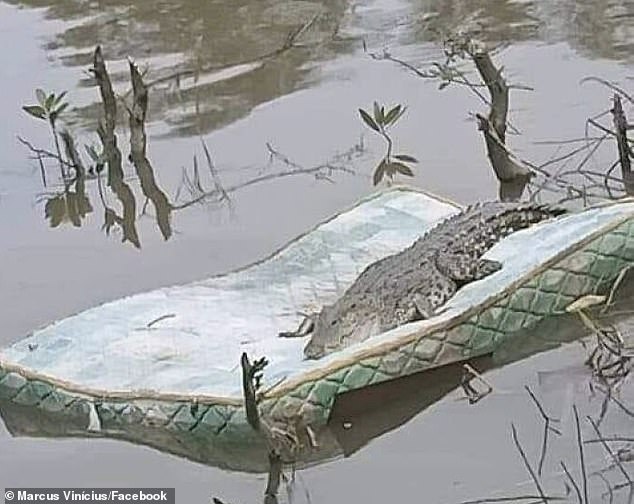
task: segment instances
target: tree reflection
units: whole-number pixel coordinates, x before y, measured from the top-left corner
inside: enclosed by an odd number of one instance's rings
[[[359,42],[338,36],[343,23],[365,26],[376,24],[373,16],[384,15],[371,11],[346,13],[350,3],[343,0],[301,1],[262,0],[258,1],[206,2],[183,0],[173,2],[141,0],[132,4],[118,0],[88,4],[74,0],[12,0],[16,4],[34,7],[48,7],[47,17],[71,22],[46,46],[52,55],[70,67],[90,64],[93,47],[106,41],[105,52],[108,60],[122,62],[129,56],[140,61],[147,60],[151,70],[146,79],[153,89],[150,121],[161,118],[168,122],[170,136],[206,133],[245,116],[258,105],[303,88],[311,77],[315,63],[357,50]],[[451,31],[467,22],[481,29],[474,34],[485,42],[503,43],[532,40],[564,41],[586,56],[616,59],[630,58],[634,16],[628,3],[599,0],[538,0],[523,2],[508,0],[410,0],[397,11],[406,11],[406,32],[398,37],[407,44],[435,40],[438,31]],[[92,103],[78,111],[76,119],[82,126],[89,126],[99,114],[99,103]],[[291,34],[312,19],[316,19],[291,51],[279,53]],[[122,67],[111,75],[115,83],[127,82],[127,71]],[[89,80],[82,80],[81,86],[90,86]]]

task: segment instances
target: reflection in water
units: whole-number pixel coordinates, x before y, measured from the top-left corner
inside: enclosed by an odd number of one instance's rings
[[[92,211],[92,206],[86,193],[85,186],[88,174],[92,180],[96,177],[100,201],[104,210],[104,223],[102,228],[108,236],[115,225],[122,230],[123,242],[128,241],[139,249],[141,245],[136,227],[137,213],[137,204],[135,196],[129,185],[125,182],[122,164],[122,156],[115,131],[117,108],[117,104],[110,80],[99,46],[95,51],[92,71],[100,89],[104,119],[99,124],[97,131],[103,147],[103,154],[99,155],[93,146],[86,146],[94,164],[87,172],[75,146],[75,141],[68,131],[62,131],[60,135],[65,147],[66,159],[60,161],[74,170],[72,177],[64,177],[64,191],[47,198],[45,206],[45,217],[50,220],[51,227],[56,227],[62,222],[68,220],[76,227],[80,227],[85,216]],[[136,171],[142,192],[147,201],[153,202],[157,225],[165,241],[172,236],[170,218],[172,206],[164,192],[160,189],[155,179],[153,168],[146,156],[146,145],[145,122],[147,107],[147,90],[135,65],[130,63],[129,67],[133,85],[133,103],[128,112],[130,119],[130,140],[131,150],[130,159]],[[121,216],[108,202],[106,187],[119,199],[122,210]],[[107,165],[106,183],[105,188],[100,174]]]
[[[42,197],[46,200],[44,207],[45,218],[49,221],[51,228],[57,227],[64,222],[69,222],[76,227],[80,227],[87,215],[94,210],[86,194],[86,172],[76,150],[73,138],[66,130],[59,133],[64,145],[67,158],[69,162],[75,169],[75,175],[71,178],[63,177],[63,191],[51,194],[46,194]]]
[[[101,98],[102,119],[98,120],[97,133],[102,146],[100,150],[86,143],[85,148],[93,163],[87,171],[75,146],[75,140],[68,130],[60,133],[65,146],[65,156],[34,147],[29,141],[20,139],[23,144],[32,151],[40,162],[43,182],[46,186],[46,169],[41,155],[55,159],[63,169],[64,191],[46,196],[45,215],[51,222],[51,227],[57,227],[63,220],[69,220],[77,227],[81,226],[82,220],[93,209],[86,191],[86,182],[95,179],[100,202],[104,210],[103,229],[108,236],[115,226],[121,229],[124,242],[129,242],[137,248],[142,247],[137,227],[137,219],[148,214],[148,205],[152,203],[156,225],[165,240],[169,240],[173,233],[171,219],[172,213],[201,204],[225,203],[231,206],[230,194],[240,189],[279,178],[301,175],[308,175],[317,180],[332,181],[331,176],[336,172],[355,174],[351,166],[353,159],[364,155],[363,139],[352,147],[334,155],[327,161],[307,167],[292,160],[267,143],[269,167],[278,163],[282,168],[266,171],[260,170],[257,176],[235,183],[225,188],[220,180],[209,150],[201,136],[201,141],[211,181],[210,188],[203,181],[195,155],[191,173],[184,169],[181,184],[172,203],[158,184],[153,167],[147,156],[147,137],[145,129],[149,92],[136,65],[130,61],[128,66],[132,83],[131,104],[123,103],[129,118],[130,153],[128,159],[133,167],[144,201],[139,212],[135,192],[125,179],[123,167],[123,158],[115,130],[118,110],[117,100],[100,46],[94,50],[92,73],[98,86]],[[119,200],[121,215],[110,202],[110,192]],[[185,201],[180,200],[181,193],[189,193]],[[102,174],[106,167],[105,186]]]
[[[326,46],[333,38],[346,3],[341,0],[318,2],[264,0],[256,2],[243,0],[229,3],[185,1],[173,3],[146,1],[130,3],[117,1],[102,5],[88,5],[71,1],[18,3],[31,6],[49,6],[49,17],[76,21],[47,46],[66,65],[83,66],[90,62],[93,47],[108,41],[104,48],[108,61],[124,61],[129,56],[137,60],[148,60],[151,70],[146,80],[154,85],[151,108],[154,118],[163,117],[172,127],[171,134],[186,135],[208,131],[241,118],[256,106],[301,88],[310,71],[305,65],[307,61],[317,61],[327,56],[331,49]],[[81,125],[89,125],[98,114],[98,104],[93,103],[78,111]],[[112,73],[115,84],[127,81],[126,71],[122,68]],[[299,34],[298,29],[310,22],[310,28]],[[290,52],[289,38],[293,35],[297,37]]]
[[[72,22],[46,46],[52,56],[69,66],[84,66],[90,62],[93,47],[108,40],[104,48],[108,60],[122,62],[129,56],[149,64],[149,73],[145,81],[154,83],[150,121],[163,118],[169,126],[169,135],[191,135],[216,129],[246,115],[256,106],[305,87],[311,79],[321,78],[313,69],[317,63],[360,49],[356,36],[387,38],[386,27],[390,28],[393,45],[437,41],[437,30],[448,31],[468,23],[476,28],[474,35],[486,42],[505,43],[530,40],[565,41],[581,52],[595,58],[627,59],[631,57],[634,12],[631,2],[596,0],[537,0],[520,2],[509,0],[410,0],[386,7],[382,5],[355,6],[343,0],[301,1],[275,0],[220,2],[198,2],[191,0],[168,2],[139,1],[132,5],[122,1],[88,4],[71,0],[13,0],[17,4],[34,7],[48,7],[47,17]],[[90,126],[98,115],[99,105],[94,103],[79,110],[77,120],[84,126]],[[127,83],[127,70],[120,64],[120,70],[112,73],[115,83]],[[299,35],[289,47],[288,40],[293,34]],[[86,79],[82,86],[91,85]]]
[[[8,430],[13,436],[52,437],[82,436],[115,438],[142,444],[204,464],[239,471],[270,472],[263,502],[270,503],[277,502],[280,483],[284,478],[282,471],[283,465],[291,464],[298,469],[352,455],[373,440],[401,426],[460,386],[464,371],[463,366],[466,362],[482,371],[489,369],[493,363],[489,355],[452,364],[381,384],[369,386],[361,390],[346,393],[337,397],[327,427],[315,432],[314,446],[306,445],[295,451],[294,460],[271,457],[265,444],[258,438],[247,447],[243,442],[224,446],[209,440],[209,444],[194,433],[186,430],[166,429],[148,424],[109,427],[104,413],[96,407],[102,422],[100,431],[90,431],[83,418],[48,409],[38,409],[38,414],[33,414],[32,408],[0,397],[0,413]],[[220,495],[216,502],[224,502]]]
[[[269,480],[266,487],[264,502],[273,503],[278,501],[281,483],[286,480],[282,472],[283,465],[290,464],[299,469],[350,456],[368,445],[371,441],[400,427],[463,385],[465,363],[483,373],[578,339],[588,334],[588,328],[573,314],[545,319],[532,329],[513,333],[494,354],[453,363],[416,374],[343,393],[336,398],[327,425],[313,432],[314,436],[311,443],[301,443],[293,453],[293,459],[271,456],[262,437],[255,435],[246,442],[242,439],[238,442],[219,442],[190,429],[176,428],[160,421],[121,422],[112,417],[112,405],[102,408],[102,403],[96,402],[94,413],[99,421],[99,429],[91,428],[89,416],[85,414],[86,404],[77,408],[37,407],[37,415],[29,402],[0,398],[0,414],[9,432],[14,436],[47,437],[106,437],[148,446],[204,464],[236,471],[253,472],[269,472]],[[631,315],[633,276],[620,285],[618,300],[607,315],[603,315],[602,324],[615,323]],[[477,419],[478,413],[464,400],[460,406],[465,416],[473,415]],[[495,390],[493,401],[509,395],[498,378],[496,385],[503,390]],[[287,487],[291,491],[295,480],[291,477]],[[224,503],[222,496],[216,496],[214,502]],[[194,402],[189,404],[192,409],[199,406]],[[241,435],[249,435],[248,431],[240,431]]]
[[[157,185],[152,167],[146,156],[146,144],[145,123],[148,99],[147,89],[135,65],[131,62],[129,65],[133,88],[133,104],[129,113],[130,130],[131,160],[136,170],[144,196],[153,203],[156,215],[156,222],[165,240],[169,239],[172,234],[170,220],[171,206],[165,194]]]

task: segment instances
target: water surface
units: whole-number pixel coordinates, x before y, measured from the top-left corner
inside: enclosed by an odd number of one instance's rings
[[[0,76],[2,80],[0,140],[0,302],[3,327],[0,344],[11,344],[36,327],[123,295],[202,278],[242,266],[261,257],[371,191],[371,174],[382,153],[383,144],[360,123],[357,110],[375,101],[406,104],[409,109],[393,132],[399,149],[420,159],[413,184],[462,203],[496,197],[498,190],[472,115],[486,108],[464,88],[451,86],[439,92],[437,82],[419,79],[389,62],[374,60],[362,51],[363,38],[369,51],[390,53],[424,68],[441,57],[434,30],[450,30],[468,20],[488,43],[501,45],[496,55],[510,81],[531,86],[534,92],[513,91],[510,118],[521,133],[508,139],[516,153],[539,164],[554,155],[556,146],[534,145],[534,141],[583,137],[586,119],[610,108],[611,92],[599,84],[579,82],[592,74],[627,87],[630,83],[634,12],[629,2],[605,1],[348,1],[80,2],[47,0],[0,3]],[[169,240],[158,229],[152,208],[136,220],[139,243],[121,242],[121,230],[103,231],[104,213],[94,179],[85,183],[90,207],[78,228],[67,220],[53,227],[44,202],[60,191],[51,165],[49,187],[43,188],[38,165],[15,137],[20,135],[37,145],[52,148],[46,125],[26,116],[20,106],[35,102],[34,89],[67,90],[72,106],[65,120],[81,142],[96,142],[94,131],[99,111],[98,94],[86,72],[95,46],[100,43],[118,93],[128,90],[127,57],[133,57],[153,85],[149,94],[148,153],[159,189],[175,202],[184,167],[191,167],[194,153],[202,163],[201,135],[206,141],[224,183],[238,183],[283,166],[268,166],[267,142],[302,166],[314,166],[352,148],[364,134],[364,152],[346,164],[356,173],[334,173],[332,183],[309,176],[295,176],[251,186],[232,194],[232,209],[196,205],[172,213]],[[567,370],[581,365],[582,352],[574,346],[515,364],[492,374],[502,391],[469,409],[452,395],[347,459],[301,472],[301,479],[314,502],[383,502],[398,497],[404,501],[451,502],[487,495],[502,483],[526,478],[509,434],[509,422],[517,420],[523,436],[537,435],[541,427],[522,385],[536,381],[539,371],[562,371],[566,378],[545,395],[564,417],[572,401],[586,397]],[[0,433],[0,482],[15,486],[176,486],[180,502],[203,502],[215,494],[229,502],[260,502],[264,480],[253,475],[231,474],[142,448],[118,442],[16,439]],[[294,49],[278,52],[291,31],[314,19]],[[138,214],[145,200],[133,169],[125,164],[126,180],[136,195]],[[608,148],[595,157],[596,166],[614,161],[615,151]],[[122,127],[119,140],[126,157],[129,143]]]

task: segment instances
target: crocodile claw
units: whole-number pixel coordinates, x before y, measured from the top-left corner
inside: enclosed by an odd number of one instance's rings
[[[308,335],[312,333],[315,325],[316,314],[306,314],[304,318],[300,323],[298,328],[294,331],[287,331],[278,333],[278,337],[287,338],[294,338],[303,337]]]

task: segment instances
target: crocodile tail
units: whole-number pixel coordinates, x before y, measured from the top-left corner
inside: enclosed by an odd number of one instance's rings
[[[542,204],[522,203],[496,203],[484,204],[478,208],[482,215],[477,224],[467,238],[467,250],[471,249],[478,254],[483,253],[505,237],[516,231],[527,228],[537,223],[568,213],[564,208]]]

